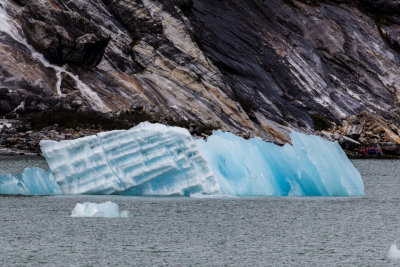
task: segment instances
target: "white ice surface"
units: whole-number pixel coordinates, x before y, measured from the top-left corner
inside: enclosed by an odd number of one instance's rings
[[[186,129],[158,124],[143,123],[129,130],[111,131],[70,141],[42,141],[40,145],[55,178],[64,194],[117,194],[140,195],[189,195],[193,193],[202,193],[211,194],[219,191],[219,184],[211,172],[206,161],[200,154],[198,147]]]
[[[122,217],[126,218],[128,217],[132,217],[130,213],[129,212],[125,210],[121,212],[119,207],[118,204],[108,201],[107,202],[98,204],[89,202],[79,203],[75,206],[73,210],[72,209],[71,217],[94,217],[113,218],[117,218]]]

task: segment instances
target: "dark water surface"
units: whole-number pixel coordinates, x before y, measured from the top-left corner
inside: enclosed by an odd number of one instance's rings
[[[400,261],[388,260],[386,255],[392,242],[400,237],[400,161],[380,160],[354,160],[354,165],[360,170],[365,184],[366,196],[361,198],[273,198],[269,197],[251,198],[210,199],[172,198],[148,198],[109,196],[6,197],[0,197],[0,266],[105,266],[261,266],[400,266]],[[122,209],[130,210],[134,218],[105,219],[101,218],[70,218],[71,211],[79,201],[103,202],[109,200],[118,203]],[[23,157],[15,161],[0,159],[0,169],[6,171],[23,169]],[[30,158],[28,163],[44,164],[42,160]]]

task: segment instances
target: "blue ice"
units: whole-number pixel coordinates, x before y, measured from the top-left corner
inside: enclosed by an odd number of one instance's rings
[[[0,194],[32,195],[57,195],[62,193],[60,187],[56,182],[53,175],[50,171],[46,171],[40,168],[34,167],[30,168],[26,168],[24,172],[21,174],[14,175],[10,174],[5,174],[0,176]]]
[[[295,132],[290,133],[292,144],[287,144],[281,147],[272,143],[265,142],[258,138],[247,140],[230,133],[220,131],[216,131],[206,140],[196,140],[213,173],[219,182],[222,194],[227,195],[247,196],[251,195],[266,196],[362,196],[364,192],[364,186],[361,176],[347,157],[337,142],[329,142],[317,136],[307,135]]]

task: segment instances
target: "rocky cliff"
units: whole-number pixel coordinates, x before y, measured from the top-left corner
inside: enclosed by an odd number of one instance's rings
[[[195,135],[208,134],[212,129],[221,128],[246,137],[257,136],[281,144],[289,141],[288,132],[293,129],[311,133],[320,133],[329,138],[334,138],[360,145],[384,142],[386,150],[396,153],[399,144],[400,56],[400,1],[344,0],[319,1],[305,0],[226,0],[198,0],[1,0],[0,7],[0,115],[4,117],[1,139],[3,145],[22,148],[27,142],[32,150],[40,138],[74,138],[96,130],[128,127],[144,120],[155,121],[187,127]],[[361,124],[355,117],[366,116],[384,128],[362,126],[356,135],[348,127]]]

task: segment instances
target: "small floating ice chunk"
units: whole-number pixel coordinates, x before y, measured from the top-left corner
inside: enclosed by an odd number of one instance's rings
[[[82,203],[78,203],[72,211],[71,217],[94,217],[113,218],[117,218],[122,217],[126,218],[128,217],[132,217],[130,213],[129,212],[125,210],[121,212],[120,211],[119,207],[117,204],[110,201],[106,201],[108,202],[98,204],[96,203],[86,202]]]
[[[208,199],[212,199],[227,198],[238,198],[237,196],[229,195],[223,195],[217,194],[211,195],[207,194],[195,193],[190,195],[191,198]]]
[[[387,257],[391,259],[400,259],[400,250],[398,248],[396,243],[393,243],[390,248],[388,252]]]
[[[129,211],[125,210],[124,210],[120,213],[120,217],[123,218],[128,218],[132,217],[132,216]]]

